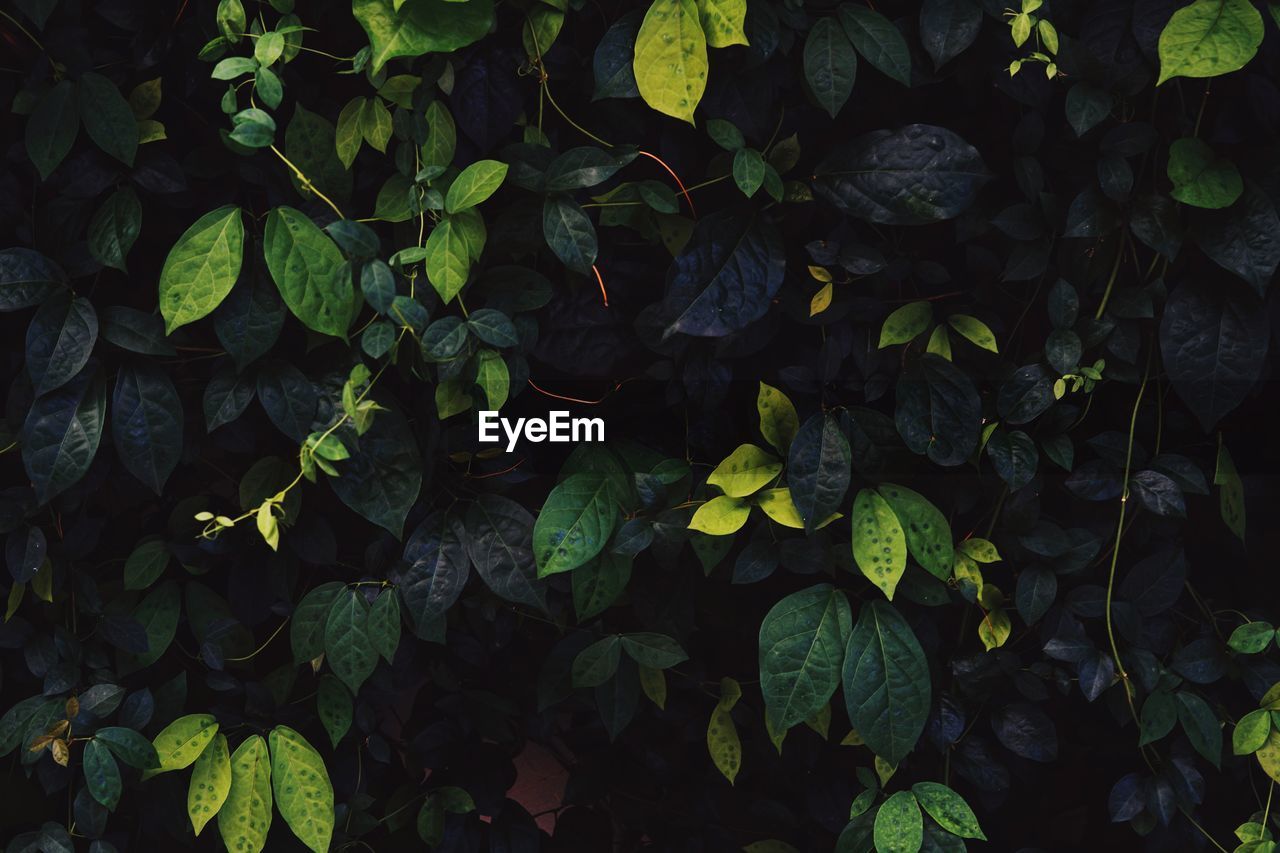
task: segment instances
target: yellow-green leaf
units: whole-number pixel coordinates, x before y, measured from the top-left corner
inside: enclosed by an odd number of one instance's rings
[[[658,111],[692,124],[695,110],[704,92],[709,68],[706,49],[707,43],[694,0],[654,0],[644,18],[636,39],[633,68],[639,92],[648,105]]]
[[[732,534],[742,527],[749,515],[750,505],[744,500],[723,495],[712,499],[698,508],[688,525],[690,529],[717,536]]]
[[[906,562],[906,542],[901,523],[888,502],[873,490],[863,488],[855,499],[853,508],[852,529],[853,556],[862,573],[885,593],[887,598],[892,600],[895,589],[905,570]]]
[[[733,45],[748,45],[744,29],[747,6],[746,0],[695,0],[700,21],[707,43],[712,47],[721,48]]]
[[[828,282],[815,293],[810,302],[809,316],[811,317],[823,312],[829,307],[832,301],[833,293],[833,284]]]
[[[750,444],[742,444],[737,448],[716,467],[707,480],[708,484],[719,487],[727,496],[737,498],[749,496],[759,490],[781,472],[783,465],[778,459],[757,446]]]
[[[212,312],[230,292],[239,275],[243,258],[243,223],[239,207],[228,205],[206,213],[188,228],[169,252],[160,274],[159,287],[159,302],[167,334]]]
[[[707,743],[709,752],[716,767],[733,784],[741,765],[742,755],[741,743],[731,716],[731,711],[741,696],[741,688],[737,681],[731,678],[726,677],[721,680],[720,698],[710,717],[707,730]]]
[[[218,733],[195,762],[188,791],[187,811],[197,837],[204,827],[221,809],[227,798],[231,783],[231,768],[228,744],[225,735]]]
[[[1273,727],[1265,743],[1256,753],[1257,758],[1261,767],[1272,780],[1280,783],[1280,732]]]
[[[279,725],[269,735],[271,758],[271,778],[277,807],[294,834],[315,853],[327,853],[334,828],[333,789],[322,758],[303,736],[287,726]]]
[[[761,381],[757,399],[757,409],[759,414],[761,435],[780,453],[786,453],[799,427],[798,415],[794,406],[787,396],[776,388]]]
[[[227,798],[217,817],[219,832],[228,851],[236,853],[259,853],[264,848],[272,816],[271,768],[266,742],[256,733],[243,742],[231,756],[231,782]]]
[[[755,495],[756,504],[774,521],[784,526],[796,529],[804,529],[804,522],[795,504],[788,487],[763,490]],[[842,513],[834,513],[816,525],[815,529],[820,529],[842,517]]]
[[[445,199],[445,209],[448,214],[455,214],[473,207],[484,201],[496,191],[506,177],[509,168],[507,164],[494,160],[481,160],[467,166],[457,177],[450,186]]]
[[[1160,65],[1158,85],[1173,77],[1181,76],[1195,78],[1214,77],[1240,69],[1255,56],[1264,34],[1263,18],[1250,0],[1197,0],[1175,11],[1160,35],[1158,46]]]
[[[949,317],[948,322],[959,334],[974,344],[993,353],[998,352],[996,340],[994,335],[986,324],[976,318],[968,315],[956,314]]]
[[[879,348],[909,342],[926,330],[932,318],[932,307],[928,301],[916,301],[898,308],[887,317],[883,325],[879,341]]]
[[[663,670],[641,664],[638,668],[640,686],[645,695],[660,709],[665,709],[667,694],[667,684]]]
[[[211,714],[192,714],[177,718],[162,730],[153,741],[160,763],[158,768],[144,771],[143,779],[165,772],[186,768],[200,756],[218,732],[218,722]]]

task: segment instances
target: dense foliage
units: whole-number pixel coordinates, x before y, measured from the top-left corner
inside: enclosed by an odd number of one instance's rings
[[[1280,306],[1272,285],[1280,258],[1280,4],[1239,0],[884,0],[590,0],[1,0],[0,313],[5,371],[0,503],[9,592],[0,634],[2,829],[10,851],[218,850],[705,851],[1274,850],[1273,780],[1280,780],[1280,687],[1273,587],[1276,408],[1265,399]],[[515,420],[563,410],[604,421],[604,442],[478,441],[481,410]]]

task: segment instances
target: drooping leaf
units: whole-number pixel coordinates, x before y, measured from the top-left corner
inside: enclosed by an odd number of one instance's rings
[[[105,77],[94,72],[86,72],[77,81],[76,88],[80,117],[89,136],[100,149],[128,166],[133,166],[139,140],[138,124],[129,105],[114,83]]]
[[[22,458],[26,472],[35,488],[37,501],[46,503],[78,482],[88,470],[98,449],[106,413],[105,386],[91,363],[71,382],[35,400],[32,404],[22,428]]]
[[[1252,298],[1232,287],[1208,286],[1193,281],[1182,283],[1170,296],[1160,325],[1160,345],[1164,363],[1175,390],[1196,416],[1206,432],[1239,405],[1258,377],[1265,362],[1269,341],[1266,321]]]
[[[117,375],[112,402],[112,436],[118,454],[126,469],[158,495],[162,492],[165,484],[181,458],[184,417],[178,393],[167,373],[152,363],[123,366]]]
[[[358,693],[360,687],[376,667],[378,654],[368,635],[368,607],[358,589],[351,589],[339,593],[335,598],[326,619],[324,642],[326,658],[333,671],[354,694]]]
[[[843,664],[842,681],[849,718],[854,728],[873,751],[891,765],[896,765],[913,749],[923,730],[930,709],[931,681],[924,653],[910,627],[893,606],[885,602],[873,600],[862,604],[856,624],[849,636]]]
[[[207,823],[216,816],[226,801],[231,787],[232,771],[228,743],[225,734],[217,733],[195,762],[188,790],[187,811],[194,833],[198,836]]]
[[[88,242],[90,253],[103,264],[126,272],[126,258],[141,232],[142,222],[142,208],[134,189],[126,186],[117,190],[97,209],[89,225]]]
[[[829,701],[839,683],[845,642],[851,631],[852,618],[846,594],[826,584],[820,584],[782,598],[766,615],[761,625],[759,639],[759,661],[762,693],[768,713],[778,727],[785,730],[809,718]]]
[[[277,725],[269,735],[271,762],[270,774],[276,806],[296,837],[314,853],[327,853],[334,828],[334,792],[323,760],[319,754],[301,734],[284,725]]]
[[[817,19],[806,38],[803,57],[806,80],[818,103],[834,119],[852,93],[857,69],[857,57],[853,47],[844,31],[834,17],[824,17]]]
[[[720,696],[709,720],[706,735],[708,750],[717,769],[733,784],[740,767],[742,759],[742,751],[741,742],[731,716],[731,712],[741,695],[741,688],[736,680],[727,677],[721,679]]]
[[[654,0],[646,13],[636,37],[633,67],[638,90],[644,100],[651,108],[692,124],[694,113],[705,90],[709,66],[707,58],[707,39],[699,19],[699,11],[693,0]]]
[[[975,41],[980,31],[983,17],[981,4],[972,0],[924,0],[920,12],[920,35],[923,46],[932,59],[935,68],[940,68],[969,48]]]
[[[83,770],[88,789],[95,800],[111,811],[115,809],[122,793],[123,785],[118,765],[110,750],[98,740],[92,739],[85,745],[83,757]]]
[[[217,816],[219,834],[228,850],[258,853],[264,848],[272,817],[271,765],[266,742],[259,734],[252,734],[230,756],[231,770],[231,784],[225,801]]]
[[[980,399],[969,377],[949,361],[933,354],[924,354],[900,376],[897,388],[897,407],[895,418],[898,431],[909,449],[918,454],[927,454],[932,461],[942,466],[955,466],[963,463],[977,446],[982,422]]]
[[[44,301],[33,317],[26,336],[26,368],[37,396],[62,386],[79,374],[91,356],[98,334],[98,317],[90,301],[82,297],[73,297],[68,293],[59,293]]]
[[[862,489],[855,498],[852,513],[852,542],[854,559],[862,573],[886,594],[891,601],[906,568],[907,546],[900,521],[884,498],[871,489]]]
[[[74,83],[64,79],[54,85],[41,96],[25,126],[25,144],[28,156],[37,169],[42,180],[47,179],[68,154],[75,140],[79,125],[79,117]]]
[[[349,421],[340,431],[344,445],[350,448],[350,458],[340,463],[340,477],[329,479],[329,484],[344,504],[368,520],[382,527],[399,539],[408,512],[417,499],[422,486],[423,463],[416,436],[398,405],[389,399],[375,394],[374,399],[381,407],[367,431],[358,436]]]
[[[543,209],[543,233],[547,243],[557,257],[570,269],[580,273],[589,273],[597,258],[598,244],[596,231],[590,219],[580,206],[568,196],[563,194],[552,194],[547,196]]]
[[[812,415],[800,428],[791,445],[788,458],[787,475],[793,503],[804,521],[806,531],[813,531],[831,516],[843,502],[850,482],[852,455],[848,441],[836,417],[828,413]]]

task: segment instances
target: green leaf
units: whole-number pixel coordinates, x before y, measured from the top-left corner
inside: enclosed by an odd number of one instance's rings
[[[300,103],[296,103],[293,115],[285,130],[285,154],[320,192],[340,201],[350,197],[353,178],[348,170],[350,161],[341,156],[342,150],[338,142],[334,125],[321,115],[308,110]],[[290,174],[293,185],[304,198],[311,198],[314,194],[296,175]]]
[[[1231,206],[1243,193],[1243,181],[1237,168],[1230,160],[1216,156],[1208,144],[1196,138],[1190,137],[1176,140],[1170,145],[1167,173],[1174,186],[1171,195],[1179,201],[1200,208],[1219,209]]]
[[[757,409],[759,414],[761,435],[780,453],[786,453],[799,428],[799,420],[794,406],[788,397],[780,390],[761,381],[757,397]]]
[[[308,216],[290,207],[280,206],[269,212],[264,232],[263,246],[267,267],[287,306],[306,326],[320,333],[345,338],[354,313],[354,293],[350,270],[337,246]]]
[[[172,642],[176,632],[181,609],[180,590],[177,582],[171,581],[161,585],[148,594],[133,610],[132,618],[142,626],[146,634],[148,650],[137,654],[120,651],[118,657],[118,668],[121,676],[144,668],[159,660]]]
[[[602,550],[612,532],[618,517],[618,505],[606,476],[596,472],[581,472],[569,476],[552,489],[535,521],[532,542],[539,577],[572,570],[584,564]]]
[[[324,762],[320,755],[302,735],[287,726],[277,725],[269,735],[271,759],[271,779],[277,807],[296,837],[315,853],[327,853],[334,829],[334,793]]]
[[[622,649],[637,663],[654,669],[665,670],[681,663],[688,659],[687,652],[672,638],[662,634],[649,632],[625,633],[621,639]]]
[[[198,836],[207,823],[220,811],[228,797],[232,780],[232,772],[227,737],[219,732],[195,762],[188,790],[187,810],[194,832]]]
[[[447,0],[409,0],[396,4],[391,0],[353,0],[352,12],[369,37],[373,72],[378,73],[389,59],[400,57],[415,57],[429,52],[444,53],[456,50],[476,42],[488,32],[494,21],[493,0],[468,0],[464,3]]]
[[[646,13],[636,39],[633,66],[636,82],[641,96],[650,107],[660,112],[693,124],[694,112],[705,90],[708,71],[707,41],[694,0],[654,0]]]
[[[1220,767],[1222,744],[1221,724],[1208,703],[1193,693],[1181,689],[1176,695],[1178,716],[1184,730],[1193,747],[1215,767]]]
[[[1265,650],[1276,635],[1273,626],[1267,622],[1255,621],[1237,627],[1232,633],[1228,641],[1228,647],[1237,652],[1247,654],[1254,654]]]
[[[891,313],[885,320],[882,327],[878,345],[881,349],[887,346],[909,342],[924,332],[932,320],[932,305],[926,301],[917,301],[902,306]]]
[[[161,312],[166,322],[166,333],[170,334],[178,328],[206,316],[218,306],[231,290],[239,275],[243,258],[243,224],[240,208],[228,205],[205,214],[186,230],[168,254],[160,275],[159,296]]]
[[[861,572],[885,593],[886,597],[891,600],[906,567],[906,543],[901,523],[890,506],[881,496],[871,489],[862,489],[855,498],[852,512],[853,556]]]
[[[978,347],[998,354],[998,346],[994,335],[986,324],[974,317],[968,315],[956,314],[948,316],[948,323],[963,337]]]
[[[126,470],[159,496],[182,455],[184,419],[180,398],[167,372],[154,362],[122,366],[117,376],[112,402],[112,434],[117,453]]]
[[[737,150],[733,159],[732,171],[735,182],[741,192],[750,199],[760,187],[765,177],[765,164],[762,156],[758,150],[743,147]]]
[[[105,77],[93,72],[85,72],[78,81],[76,89],[78,98],[80,117],[89,136],[101,150],[129,166],[133,165],[139,141],[138,124],[128,103],[114,83]]]
[[[759,658],[761,689],[768,713],[779,729],[783,731],[810,718],[829,701],[839,683],[845,640],[851,631],[852,617],[846,595],[829,584],[820,584],[787,596],[773,606],[763,620],[759,636]]]
[[[447,107],[441,100],[435,100],[426,109],[425,117],[428,124],[428,134],[421,150],[422,164],[423,168],[435,169],[442,173],[452,162],[456,147],[456,128],[454,120]]]
[[[89,360],[98,336],[99,322],[91,302],[83,297],[74,297],[68,292],[60,292],[47,299],[35,313],[26,335],[26,367],[35,395],[39,396],[66,384],[78,375]]]
[[[304,595],[295,609],[291,620],[290,631],[291,645],[294,661],[298,663],[315,659],[324,653],[324,637],[329,612],[338,596],[346,587],[345,583],[333,581],[321,584]]]
[[[742,756],[741,742],[732,719],[731,711],[741,697],[741,688],[738,682],[731,678],[726,677],[721,679],[719,699],[709,719],[706,735],[708,750],[716,767],[732,785],[741,766]]]
[[[923,843],[923,818],[915,797],[910,791],[898,791],[889,797],[880,807],[876,814],[874,824],[874,842],[877,853],[918,853]]]
[[[361,685],[376,668],[378,653],[371,643],[368,633],[368,608],[359,589],[350,589],[338,595],[333,602],[326,621],[325,634],[325,648],[326,658],[334,673],[343,681],[353,694],[357,694]]]
[[[75,140],[79,124],[75,88],[72,82],[64,79],[53,86],[41,96],[27,122],[25,130],[25,144],[28,156],[37,169],[42,180],[46,180],[68,154]]]
[[[98,449],[106,411],[105,387],[96,373],[86,370],[70,383],[35,400],[22,427],[22,457],[26,472],[35,489],[37,502],[44,504],[79,481],[88,470]]]
[[[1243,484],[1231,457],[1219,433],[1219,440],[1214,478],[1213,483],[1219,487],[1219,496],[1220,514],[1227,527],[1243,542],[1245,538],[1245,527],[1246,517]]]
[[[931,680],[925,656],[912,630],[899,613],[889,603],[872,600],[862,605],[857,622],[849,636],[845,653],[842,678],[847,710],[851,724],[871,749],[888,764],[896,766],[914,747],[924,728],[931,702]]]
[[[146,589],[159,578],[169,561],[169,548],[162,540],[154,539],[138,544],[126,560],[124,568],[124,588],[130,590]]]
[[[456,177],[450,186],[445,199],[445,209],[448,214],[458,213],[476,206],[486,200],[500,187],[508,172],[508,164],[493,160],[480,160],[469,165]]]
[[[621,642],[618,636],[610,636],[597,641],[588,646],[576,655],[572,664],[572,683],[574,687],[595,687],[603,684],[613,677],[618,668],[621,658]]]
[[[66,276],[59,266],[36,251],[23,248],[0,249],[0,312],[7,312],[38,305],[52,293],[66,285]]]
[[[377,652],[390,664],[400,641],[401,623],[399,600],[394,589],[384,589],[379,595],[370,610],[368,620],[368,633],[370,641]]]
[[[575,570],[571,576],[574,607],[579,623],[584,622],[600,614],[614,603],[624,591],[631,576],[632,556],[603,551],[600,555]]]
[[[847,35],[859,54],[881,72],[908,87],[911,82],[911,70],[910,51],[904,37],[891,21],[874,10],[852,2],[845,2],[838,8],[838,17]]]
[[[98,208],[89,224],[88,239],[88,248],[93,257],[101,263],[126,272],[126,257],[139,236],[141,229],[142,209],[136,194],[130,186],[124,186],[117,190]]]
[[[327,673],[319,681],[317,689],[317,713],[335,749],[350,728],[353,720],[353,701],[350,693],[337,677]]]
[[[596,231],[590,219],[582,208],[569,196],[557,193],[547,196],[543,208],[543,234],[548,245],[566,267],[580,273],[589,273],[597,258],[598,246]]]
[[[453,218],[445,218],[431,230],[426,243],[426,265],[428,278],[443,302],[448,303],[460,292],[467,281],[471,266],[470,254],[462,226]]]
[[[815,22],[805,41],[803,57],[805,78],[819,105],[834,119],[853,92],[857,68],[857,55],[848,37],[836,19],[831,17],[822,17]]]
[[[94,799],[109,810],[114,810],[122,793],[122,782],[118,765],[110,750],[103,744],[95,739],[89,741],[85,746],[83,757],[83,770],[88,790]]]
[[[724,494],[732,498],[746,497],[758,491],[775,478],[782,470],[782,462],[757,446],[750,444],[742,444],[720,463],[707,478],[707,484],[719,487]]]
[[[933,782],[922,782],[912,785],[911,790],[919,804],[929,816],[945,830],[955,836],[980,840],[986,840],[975,815],[963,798],[945,785]]]
[[[1240,718],[1233,731],[1232,743],[1234,755],[1249,755],[1262,748],[1266,742],[1272,729],[1271,718],[1271,712],[1264,709],[1257,709]]]
[[[711,47],[722,48],[734,45],[748,45],[744,29],[747,4],[746,0],[696,0],[699,20],[707,42]]]
[[[954,548],[951,530],[945,516],[930,502],[920,494],[904,487],[886,483],[879,486],[879,492],[891,506],[905,531],[906,543],[912,557],[924,568],[936,577],[944,581],[950,578],[954,556]]]
[[[159,760],[159,767],[143,773],[143,779],[165,772],[183,769],[191,765],[204,751],[218,732],[219,724],[211,714],[193,714],[179,717],[163,729],[152,742]]]
[[[160,764],[159,757],[153,744],[137,731],[124,727],[115,726],[100,728],[94,735],[96,740],[106,745],[116,757],[130,766],[140,769],[150,770],[158,768]]]
[[[510,389],[510,374],[506,364],[501,355],[494,350],[484,349],[476,355],[476,383],[485,393],[488,409],[498,411],[506,402]]]
[[[231,756],[231,782],[227,797],[217,817],[219,833],[228,851],[239,853],[259,853],[264,848],[272,817],[271,764],[266,743],[260,735],[255,734],[248,737]]]
[[[1242,68],[1254,57],[1263,37],[1264,29],[1262,17],[1249,0],[1197,0],[1175,11],[1160,34],[1158,45],[1160,72],[1157,86],[1176,76],[1199,78],[1219,76]]]

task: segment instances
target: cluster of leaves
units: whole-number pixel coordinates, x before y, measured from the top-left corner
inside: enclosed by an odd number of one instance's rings
[[[0,639],[0,755],[9,755],[3,830],[11,851],[163,849],[719,850],[956,851],[990,838],[993,848],[1154,849],[1276,849],[1272,786],[1280,777],[1280,618],[1262,591],[1276,532],[1254,521],[1276,510],[1264,455],[1280,421],[1259,390],[1273,374],[1280,258],[1280,3],[1248,0],[897,0],[650,0],[640,6],[565,0],[182,0],[0,0],[0,93],[11,114],[0,130],[0,323],[6,344],[0,520],[9,583]],[[534,420],[554,409],[601,419],[608,440],[575,444],[480,441],[480,412]],[[552,810],[530,815],[533,755],[552,761]],[[186,786],[152,777],[191,767]]]

